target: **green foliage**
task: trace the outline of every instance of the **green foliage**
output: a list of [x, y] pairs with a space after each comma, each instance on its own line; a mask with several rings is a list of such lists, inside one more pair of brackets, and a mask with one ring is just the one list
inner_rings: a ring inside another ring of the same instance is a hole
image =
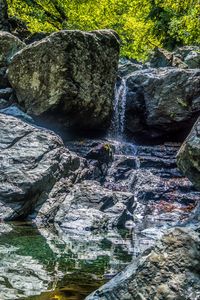
[[145, 60], [151, 50], [156, 46], [170, 49], [177, 45], [188, 44], [195, 44], [200, 43], [200, 29], [199, 18], [200, 4], [199, 0], [8, 0], [9, 12], [10, 16], [16, 16], [25, 21], [28, 27], [31, 32], [43, 31], [50, 32], [57, 30], [66, 29], [94, 30], [98, 29], [111, 28], [117, 31], [122, 41], [121, 55], [134, 58], [141, 60]]

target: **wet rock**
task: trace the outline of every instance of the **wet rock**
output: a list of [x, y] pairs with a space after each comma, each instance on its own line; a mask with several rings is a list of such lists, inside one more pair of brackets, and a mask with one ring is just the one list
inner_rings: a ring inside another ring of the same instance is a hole
[[192, 126], [196, 118], [200, 111], [200, 99], [199, 95], [200, 91], [200, 74], [199, 70], [187, 70], [171, 68], [163, 68], [159, 69], [151, 69], [133, 72], [127, 79], [126, 83], [126, 128], [132, 133], [142, 135], [148, 137], [148, 139], [159, 137], [166, 137], [181, 131], [181, 135], [185, 131], [187, 132]]
[[124, 226], [126, 221], [133, 218], [134, 202], [133, 193], [114, 192], [100, 186], [98, 182], [90, 181], [86, 181], [79, 184], [76, 184], [70, 192], [70, 194], [66, 196], [64, 200], [60, 206], [58, 211], [55, 217], [55, 223], [59, 224], [64, 230], [75, 231], [102, 229], [111, 228], [116, 226], [120, 227]]
[[56, 118], [57, 122], [62, 123], [64, 127], [72, 127], [81, 129], [105, 129], [109, 125], [112, 108], [112, 101], [117, 70], [119, 47], [119, 41], [115, 32], [108, 30], [89, 32], [75, 31], [62, 31], [55, 33], [40, 41], [27, 46], [24, 50], [14, 57], [9, 67], [8, 74], [10, 82], [13, 87], [16, 91], [19, 103], [24, 107], [29, 114], [46, 118]]
[[73, 187], [73, 185], [77, 183], [82, 180], [83, 173], [88, 171], [85, 161], [79, 157], [71, 153], [71, 158], [70, 169], [66, 177], [62, 178], [54, 184], [49, 194], [44, 193], [40, 200], [35, 207], [33, 212], [29, 217], [34, 220], [35, 223], [40, 224], [46, 224], [53, 223], [56, 214], [60, 206]]
[[131, 264], [122, 272], [98, 290], [86, 298], [88, 300], [105, 300], [113, 299], [128, 300], [147, 299], [151, 300], [156, 299], [189, 299], [194, 300], [199, 298], [200, 294], [199, 286], [200, 282], [200, 256], [199, 243], [200, 241], [198, 233], [190, 229], [175, 228], [164, 235], [160, 241], [151, 249], [145, 252], [139, 260], [137, 264]]
[[[5, 224], [0, 224], [1, 239], [0, 244], [0, 255], [1, 259], [0, 270], [1, 273], [0, 278], [0, 299], [4, 299], [11, 300], [29, 297], [31, 295], [39, 295], [42, 291], [47, 289], [53, 280], [52, 274], [49, 271], [49, 265], [47, 268], [44, 257], [41, 251], [44, 251], [45, 255], [48, 256], [48, 261], [52, 266], [52, 260], [53, 256], [49, 247], [45, 243], [45, 239], [40, 236], [36, 231], [34, 235], [34, 229], [20, 225], [18, 228], [10, 224], [10, 228], [5, 230]], [[2, 225], [4, 229], [2, 233]]]
[[89, 160], [94, 160], [97, 162], [96, 165], [99, 170], [100, 174], [100, 175], [104, 176], [106, 173], [108, 169], [109, 164], [113, 161], [113, 150], [112, 146], [108, 143], [100, 143], [94, 147], [86, 154], [85, 158]]
[[188, 177], [197, 189], [200, 189], [200, 118], [198, 118], [189, 135], [181, 147], [178, 153], [177, 158], [177, 162], [178, 166], [183, 173]]
[[13, 55], [20, 50], [25, 47], [25, 44], [23, 42], [13, 35], [9, 33], [4, 31], [0, 31], [0, 67], [4, 67], [8, 65]]
[[36, 227], [29, 224], [15, 222], [15, 224], [8, 225], [0, 223], [0, 256], [1, 260], [0, 269], [0, 300], [11, 300], [31, 298], [41, 299], [50, 299], [56, 295], [63, 299], [68, 294], [72, 298], [80, 299], [87, 295], [99, 287], [101, 283], [123, 269], [131, 260], [131, 241], [130, 236], [123, 237], [116, 231], [97, 233], [93, 233], [87, 232], [86, 236], [71, 234], [56, 230], [53, 226], [49, 227], [41, 226], [38, 231]]
[[10, 104], [7, 103], [9, 102], [4, 99], [0, 99], [0, 110], [4, 109], [4, 108]]
[[139, 63], [136, 61], [123, 58], [122, 57], [119, 61], [118, 72], [119, 77], [121, 77], [121, 78], [126, 76], [130, 74], [135, 71], [140, 70], [143, 68], [143, 65]]
[[19, 108], [15, 105], [11, 105], [11, 106], [1, 109], [0, 108], [0, 113], [12, 116], [20, 119], [25, 122], [32, 123], [34, 123], [34, 121], [30, 116], [25, 113]]
[[64, 146], [61, 140], [56, 135], [49, 131], [34, 127], [16, 118], [2, 114], [0, 114], [0, 120], [1, 134], [0, 147], [1, 151], [0, 156], [0, 167], [1, 171], [0, 178], [0, 219], [8, 219], [25, 218], [33, 210], [35, 205], [41, 198], [43, 194], [48, 194], [55, 183], [57, 181], [63, 176], [67, 175], [70, 170], [71, 160], [71, 156], [69, 152]]

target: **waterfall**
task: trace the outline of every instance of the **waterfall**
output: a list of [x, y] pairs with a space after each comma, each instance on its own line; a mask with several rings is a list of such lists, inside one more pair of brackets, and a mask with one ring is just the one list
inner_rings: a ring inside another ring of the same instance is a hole
[[124, 136], [125, 126], [126, 103], [126, 98], [127, 90], [126, 79], [128, 78], [122, 78], [120, 84], [116, 83], [115, 87], [114, 96], [113, 111], [114, 111], [110, 129], [108, 133], [108, 138], [114, 140], [116, 154], [118, 154], [135, 155], [137, 151], [135, 144], [126, 141]]
[[126, 90], [127, 92], [126, 84], [126, 80], [127, 79], [123, 78], [119, 86], [116, 83], [115, 87], [114, 106], [114, 113], [111, 128], [110, 136], [115, 138], [118, 139], [122, 140], [123, 138], [124, 131], [125, 127], [125, 121], [126, 101]]

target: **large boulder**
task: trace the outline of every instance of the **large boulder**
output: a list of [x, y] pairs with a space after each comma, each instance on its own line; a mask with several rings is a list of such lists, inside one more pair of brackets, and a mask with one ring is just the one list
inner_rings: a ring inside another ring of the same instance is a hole
[[61, 139], [51, 132], [49, 131], [34, 127], [16, 118], [2, 114], [0, 114], [0, 126], [1, 130], [0, 149], [0, 167], [1, 171], [0, 176], [0, 219], [11, 219], [24, 218], [33, 210], [36, 203], [49, 192], [55, 183], [57, 181], [63, 176], [68, 176], [71, 169], [72, 161], [72, 157], [69, 151], [65, 148]]
[[0, 31], [3, 30], [9, 30], [8, 16], [7, 11], [8, 9], [6, 0], [0, 0]]
[[137, 261], [137, 263], [133, 263], [113, 279], [91, 295], [86, 298], [88, 300], [109, 300], [113, 299], [128, 300], [140, 300], [179, 299], [190, 299], [192, 300], [199, 299], [200, 293], [199, 284], [200, 286], [200, 255], [199, 242], [200, 244], [199, 234], [192, 230], [183, 229], [179, 228], [175, 228], [164, 235], [160, 241], [151, 249], [146, 251]]
[[134, 72], [126, 78], [126, 128], [131, 132], [135, 134], [139, 133], [139, 135], [144, 134], [150, 138], [159, 137], [177, 132], [179, 131], [190, 130], [195, 121], [196, 117], [200, 111], [200, 71], [196, 69], [193, 70], [189, 69], [187, 70], [175, 68], [162, 68], [158, 69], [148, 69]]
[[184, 142], [178, 153], [177, 158], [177, 162], [178, 166], [183, 173], [190, 179], [196, 188], [200, 190], [200, 116], [197, 121], [191, 131], [191, 132]]
[[25, 43], [24, 43], [19, 39], [13, 35], [8, 32], [4, 31], [0, 31], [0, 68], [2, 68], [8, 65], [13, 55], [24, 47], [25, 47]]
[[112, 101], [117, 69], [119, 49], [119, 40], [115, 32], [108, 30], [102, 30], [93, 32], [71, 31], [62, 31], [54, 33], [48, 37], [28, 46], [15, 56], [10, 64], [8, 73], [10, 82], [13, 87], [16, 91], [19, 103], [24, 107], [27, 112], [34, 116], [47, 116], [48, 119], [53, 116], [65, 126], [68, 127], [100, 129], [105, 129], [109, 124], [112, 108]]

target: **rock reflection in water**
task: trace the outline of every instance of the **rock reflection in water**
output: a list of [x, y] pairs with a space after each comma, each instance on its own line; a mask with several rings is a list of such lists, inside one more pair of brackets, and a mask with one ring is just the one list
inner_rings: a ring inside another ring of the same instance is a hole
[[103, 284], [114, 275], [121, 270], [131, 261], [132, 245], [131, 239], [129, 235], [122, 236], [116, 231], [98, 234], [89, 233], [84, 236], [79, 236], [75, 234], [68, 234], [58, 231], [54, 228], [35, 228], [27, 224], [0, 224], [0, 300], [11, 300], [18, 299], [35, 300], [56, 299], [79, 300], [83, 299], [91, 292]]

